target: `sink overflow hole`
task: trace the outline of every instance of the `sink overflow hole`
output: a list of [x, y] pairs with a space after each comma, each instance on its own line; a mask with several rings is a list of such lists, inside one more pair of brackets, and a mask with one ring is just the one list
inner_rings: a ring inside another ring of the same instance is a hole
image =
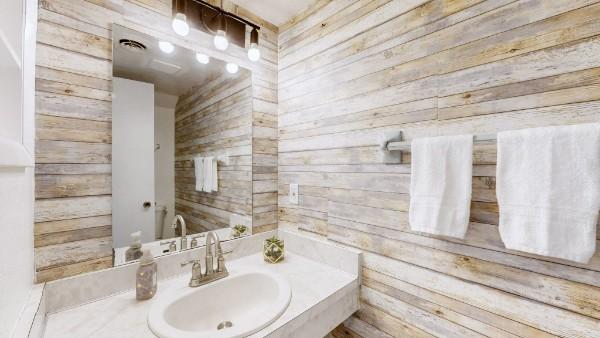
[[220, 330], [232, 327], [233, 326], [232, 322], [228, 321], [224, 321], [220, 323], [219, 323], [217, 327], [217, 330]]

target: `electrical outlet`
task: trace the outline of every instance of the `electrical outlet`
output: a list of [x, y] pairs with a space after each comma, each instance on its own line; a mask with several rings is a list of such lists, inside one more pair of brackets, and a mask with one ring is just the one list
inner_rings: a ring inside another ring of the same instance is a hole
[[289, 202], [293, 204], [298, 204], [299, 202], [299, 192], [298, 194], [299, 189], [298, 184], [295, 184], [293, 183], [289, 185]]

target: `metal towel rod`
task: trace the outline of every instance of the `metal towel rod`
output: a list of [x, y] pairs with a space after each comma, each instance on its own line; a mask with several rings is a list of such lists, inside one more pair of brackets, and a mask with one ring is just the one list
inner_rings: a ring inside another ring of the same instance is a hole
[[[386, 151], [395, 151], [410, 152], [411, 148], [411, 141], [388, 141], [385, 146]], [[474, 135], [474, 142], [478, 142], [495, 141], [497, 137], [496, 138], [496, 134], [483, 134], [479, 135]]]

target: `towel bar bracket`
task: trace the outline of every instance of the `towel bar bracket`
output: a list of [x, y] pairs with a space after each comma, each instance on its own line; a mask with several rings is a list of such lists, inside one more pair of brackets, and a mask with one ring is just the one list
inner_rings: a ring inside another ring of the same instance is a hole
[[384, 141], [380, 144], [381, 148], [384, 152], [383, 161], [384, 164], [401, 164], [402, 151], [398, 151], [390, 152], [390, 145], [393, 143], [399, 143], [403, 141], [403, 135], [402, 131], [396, 131], [394, 132], [388, 132], [384, 133]]

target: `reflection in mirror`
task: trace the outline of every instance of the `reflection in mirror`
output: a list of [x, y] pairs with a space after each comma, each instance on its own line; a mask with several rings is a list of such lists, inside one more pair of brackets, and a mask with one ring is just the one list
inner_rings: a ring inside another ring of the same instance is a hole
[[219, 236], [223, 240], [250, 234], [252, 227], [252, 102], [251, 73], [242, 67], [233, 73], [225, 62], [158, 40], [148, 35], [115, 25], [113, 31], [112, 196], [113, 211], [112, 216], [113, 231], [114, 263], [118, 265], [137, 259], [141, 255], [140, 246], [149, 247], [155, 256], [203, 245], [206, 231], [217, 231]]

